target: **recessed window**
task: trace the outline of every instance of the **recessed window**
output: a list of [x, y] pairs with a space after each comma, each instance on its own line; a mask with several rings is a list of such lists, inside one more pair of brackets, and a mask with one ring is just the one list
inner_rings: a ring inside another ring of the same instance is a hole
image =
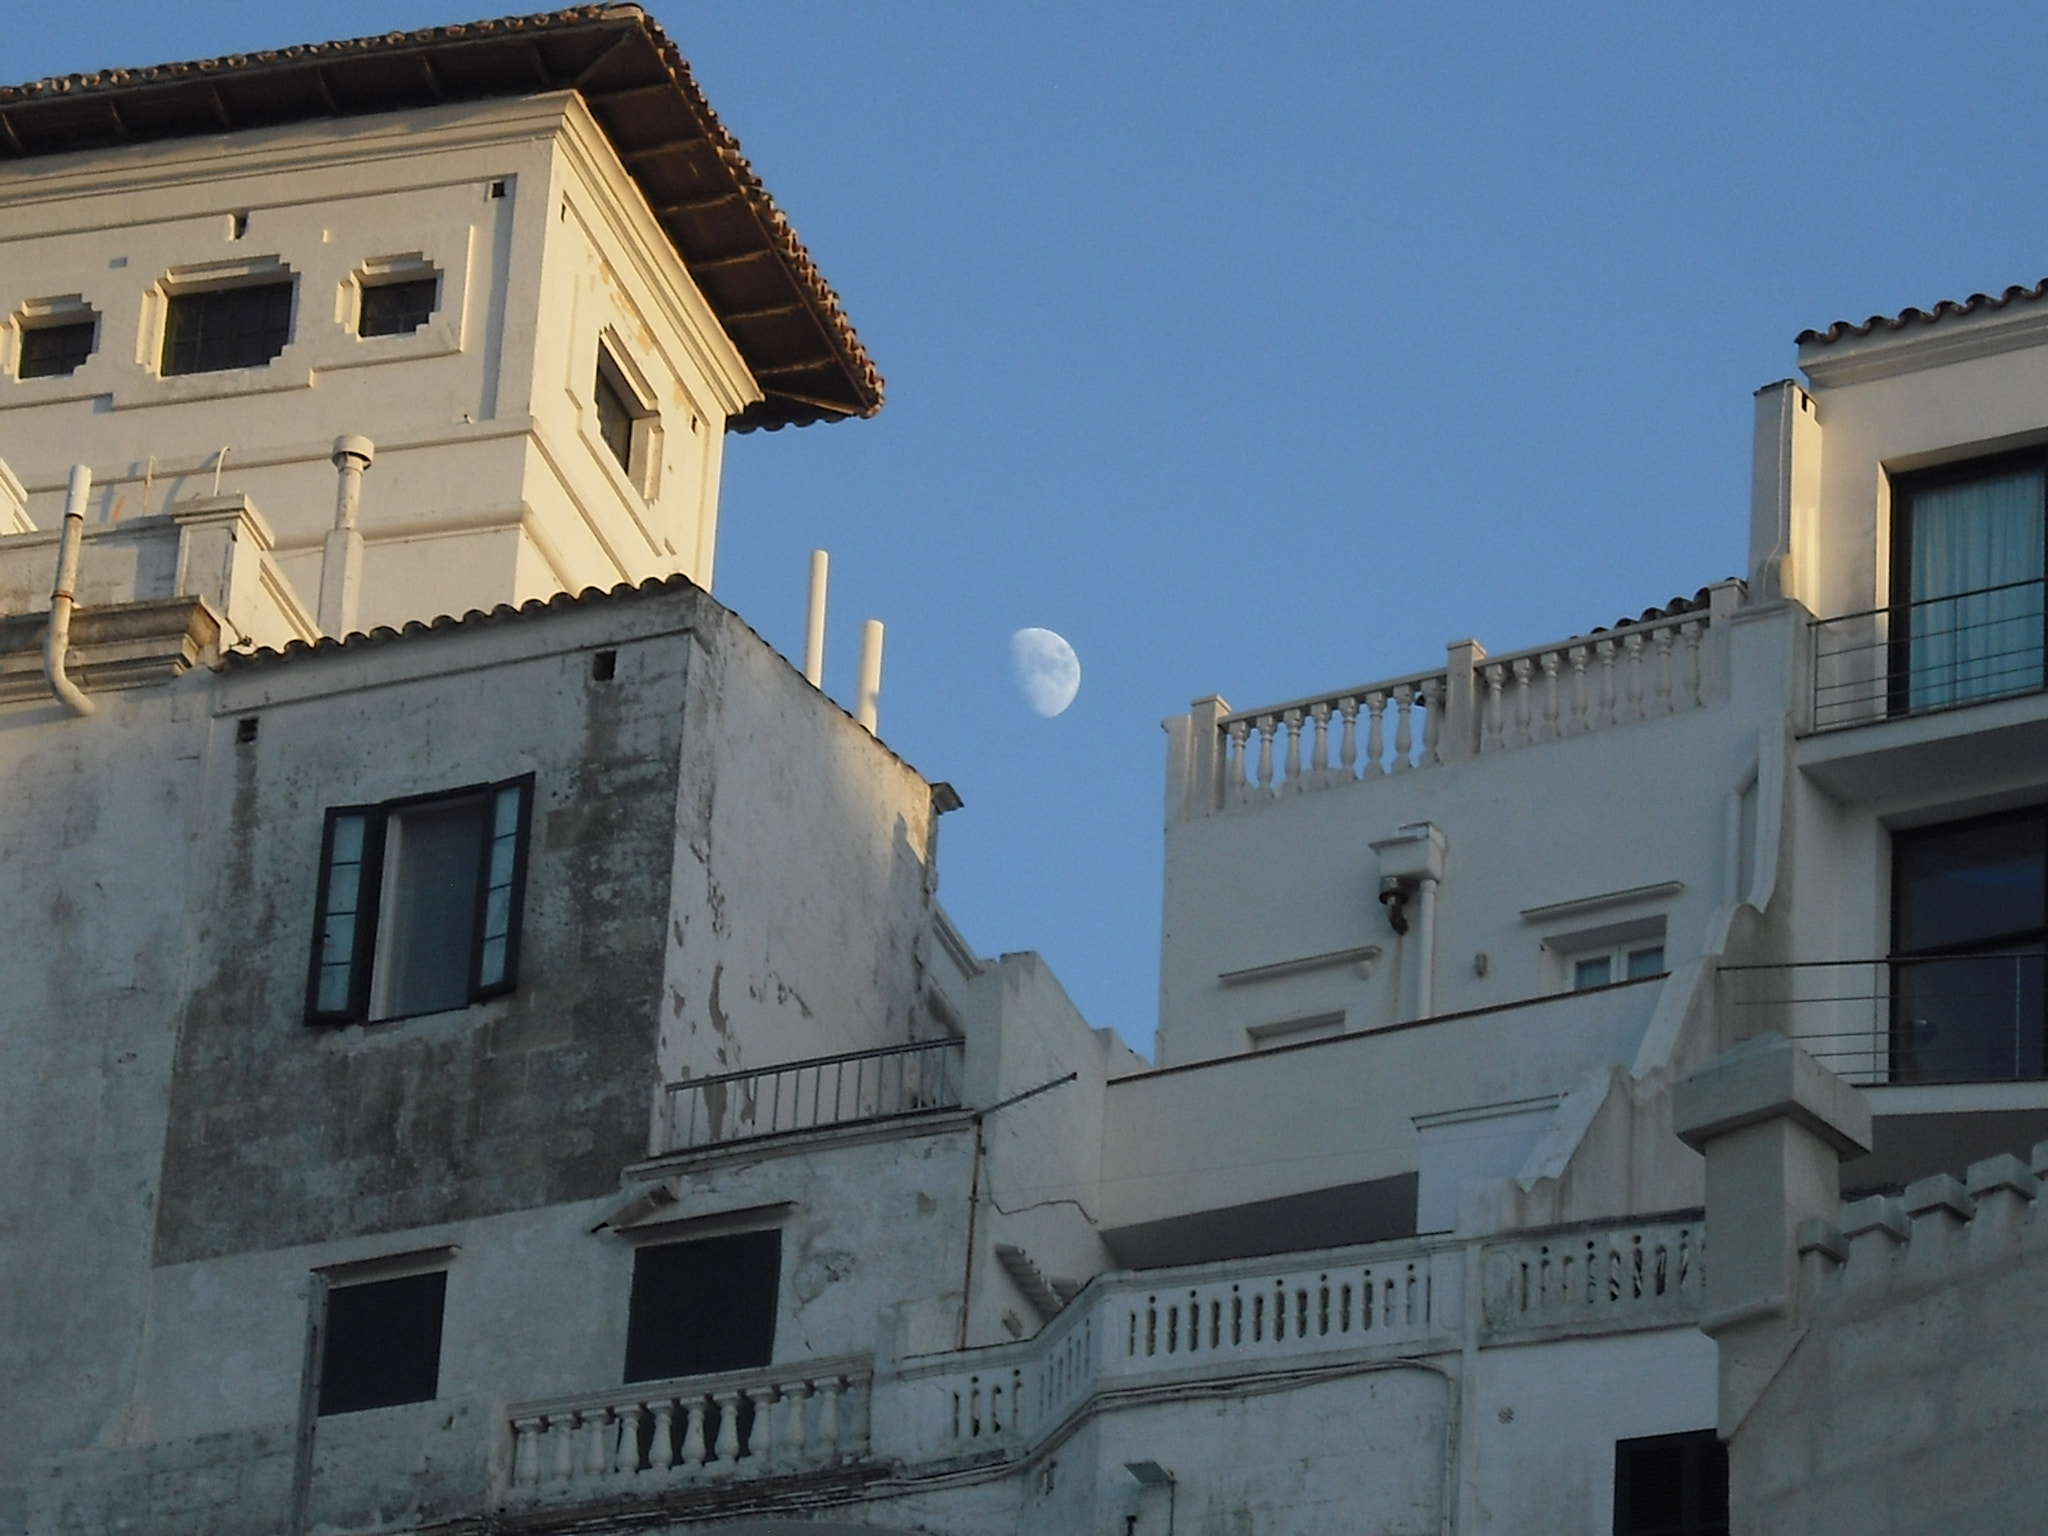
[[327, 814], [307, 1015], [312, 1024], [400, 1018], [449, 1010], [511, 990], [515, 984], [532, 786], [531, 776], [505, 783], [378, 806], [337, 808]]
[[609, 345], [600, 343], [592, 389], [592, 405], [599, 439], [642, 497], [651, 501], [656, 495], [662, 442], [660, 420], [651, 402], [652, 392]]
[[1895, 835], [1893, 847], [1893, 947], [1890, 962], [1892, 1001], [1890, 1078], [1899, 1083], [2028, 1079], [2048, 1076], [2048, 987], [2043, 950], [2048, 941], [2048, 810], [2039, 808]]
[[1617, 1536], [1727, 1536], [1729, 1529], [1728, 1468], [1727, 1450], [1712, 1429], [1621, 1441], [1615, 1447], [1615, 1511], [1613, 1528]]
[[72, 375], [93, 352], [96, 338], [97, 319], [89, 316], [85, 318], [39, 323], [24, 323], [21, 335], [18, 376], [23, 379]]
[[438, 1375], [447, 1272], [436, 1272], [335, 1287], [328, 1290], [321, 1338], [318, 1413], [323, 1416], [435, 1399], [438, 1391]]
[[629, 1316], [625, 1379], [631, 1381], [665, 1379], [765, 1366], [771, 1362], [780, 1276], [781, 1234], [777, 1229], [642, 1248], [636, 1252]]
[[1665, 973], [1664, 945], [1657, 943], [1632, 946], [1623, 946], [1590, 954], [1570, 956], [1572, 990], [1583, 990], [1656, 976]]
[[599, 435], [622, 468], [630, 471], [632, 464], [633, 426], [638, 413], [612, 371], [601, 362], [595, 378], [594, 393]]
[[439, 280], [437, 275], [396, 281], [367, 284], [361, 289], [358, 334], [365, 337], [409, 334], [417, 331], [433, 315], [438, 303]]
[[265, 366], [281, 353], [290, 337], [294, 284], [290, 280], [168, 295], [161, 367], [166, 377]]

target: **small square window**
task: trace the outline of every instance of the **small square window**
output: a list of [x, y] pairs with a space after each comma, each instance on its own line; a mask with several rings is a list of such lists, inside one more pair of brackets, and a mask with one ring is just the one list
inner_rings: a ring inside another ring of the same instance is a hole
[[1624, 945], [1569, 957], [1572, 990], [1584, 990], [1610, 985], [1622, 981], [1634, 981], [1663, 975], [1666, 971], [1664, 948], [1660, 941]]
[[319, 1415], [324, 1416], [434, 1399], [438, 1391], [438, 1374], [447, 1273], [437, 1272], [335, 1287], [328, 1291], [320, 1347]]
[[169, 295], [167, 304], [161, 364], [162, 374], [170, 376], [265, 366], [281, 353], [290, 337], [294, 284], [286, 281]]
[[324, 841], [307, 1014], [310, 1023], [343, 1023], [400, 1018], [458, 1008], [514, 988], [532, 787], [532, 777], [430, 798], [329, 811]]
[[434, 276], [366, 285], [361, 289], [358, 334], [364, 337], [409, 334], [418, 331], [434, 313], [438, 305], [439, 278]]
[[633, 426], [639, 412], [629, 403], [626, 392], [602, 359], [593, 386], [599, 434], [621, 467], [630, 473], [632, 466]]
[[96, 317], [62, 323], [29, 325], [22, 331], [18, 375], [22, 379], [72, 375], [93, 352], [96, 335]]
[[772, 1361], [781, 1261], [781, 1232], [773, 1229], [638, 1249], [636, 1255], [629, 1313], [625, 1381], [640, 1381], [699, 1375], [764, 1366]]

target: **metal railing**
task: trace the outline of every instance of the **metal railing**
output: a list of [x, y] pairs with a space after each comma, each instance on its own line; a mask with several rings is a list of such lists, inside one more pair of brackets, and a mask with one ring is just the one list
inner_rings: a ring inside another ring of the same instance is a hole
[[2040, 950], [1997, 953], [1723, 967], [1717, 977], [1723, 1016], [1738, 1042], [1772, 1030], [1781, 1033], [1852, 1084], [1875, 1085], [2033, 1080], [2048, 1077], [2048, 1009], [2043, 991], [2048, 959]]
[[959, 1107], [962, 1103], [963, 1045], [957, 1038], [862, 1051], [664, 1084], [665, 1151], [680, 1151], [781, 1134], [888, 1119]]
[[2043, 689], [2048, 646], [2048, 609], [2044, 609], [2044, 579], [2038, 578], [1813, 621], [1809, 627], [1813, 684], [1813, 730], [1822, 731], [1910, 714], [1921, 714]]

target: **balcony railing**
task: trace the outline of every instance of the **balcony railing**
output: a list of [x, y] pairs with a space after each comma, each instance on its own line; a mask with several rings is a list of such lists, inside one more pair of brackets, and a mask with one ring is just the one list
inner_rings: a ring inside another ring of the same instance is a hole
[[1931, 712], [2043, 689], [2048, 619], [2044, 619], [2044, 581], [2039, 578], [1814, 621], [1809, 627], [1813, 683], [1813, 729], [1818, 731]]
[[676, 1152], [783, 1134], [899, 1118], [959, 1107], [962, 1101], [963, 1047], [957, 1038], [850, 1053], [666, 1084], [664, 1090], [665, 1151]]
[[2030, 1080], [2048, 1077], [2043, 1041], [2048, 1038], [2048, 1008], [2043, 1008], [2048, 959], [2040, 950], [2004, 953], [1727, 967], [1718, 974], [1723, 1014], [1738, 1041], [1772, 1030], [1784, 1035], [1850, 1082], [1861, 1086]]

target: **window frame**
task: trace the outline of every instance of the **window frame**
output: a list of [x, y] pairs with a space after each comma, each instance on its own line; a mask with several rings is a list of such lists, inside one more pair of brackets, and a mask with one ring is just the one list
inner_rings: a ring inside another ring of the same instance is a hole
[[[446, 1351], [448, 1283], [454, 1250], [441, 1249], [419, 1256], [400, 1256], [394, 1261], [339, 1266], [333, 1271], [316, 1272], [315, 1322], [309, 1357], [311, 1379], [305, 1384], [306, 1404], [312, 1419], [327, 1418], [439, 1400], [442, 1359]], [[338, 1295], [379, 1287], [408, 1285], [438, 1281], [432, 1355], [433, 1390], [426, 1394], [334, 1403], [331, 1399], [335, 1343], [334, 1304]]]
[[[1591, 991], [1604, 987], [1648, 980], [1670, 974], [1664, 935], [1653, 938], [1645, 938], [1566, 952], [1561, 958], [1565, 961], [1567, 990], [1573, 992]], [[1608, 981], [1579, 986], [1577, 978], [1579, 965], [1601, 960], [1609, 961], [1610, 972]], [[1639, 976], [1628, 974], [1630, 960], [1653, 951], [1658, 955], [1658, 967]]]
[[[155, 368], [159, 379], [184, 378], [250, 371], [270, 367], [294, 344], [301, 299], [299, 275], [288, 268], [262, 266], [225, 281], [167, 281], [162, 290], [161, 327]], [[221, 366], [172, 368], [177, 312], [181, 304], [203, 304], [233, 295], [284, 289], [288, 299], [281, 337], [275, 350], [260, 363], [239, 362]]]
[[[2044, 547], [2048, 545], [2048, 445], [1968, 458], [1888, 476], [1889, 501], [1887, 615], [1885, 638], [1886, 716], [1897, 717], [2014, 696], [2032, 690], [2016, 688], [1965, 697], [1947, 703], [1914, 705], [1912, 669], [1913, 617], [1918, 599], [1912, 590], [1915, 499], [1926, 493], [2031, 470], [2043, 475]], [[2042, 628], [2043, 673], [2048, 673], [2048, 602], [2044, 602]], [[2048, 546], [2042, 551], [2043, 578], [2048, 578]], [[2048, 685], [2046, 674], [2033, 687]], [[2048, 580], [2043, 581], [2044, 595], [2048, 595]]]
[[[1727, 1536], [1732, 1527], [1727, 1450], [1714, 1428], [1621, 1439], [1614, 1445], [1614, 1501], [1613, 1530], [1616, 1536]], [[1653, 1447], [1678, 1447], [1685, 1453], [1681, 1473], [1680, 1523], [1675, 1527], [1667, 1526], [1651, 1529], [1628, 1521], [1634, 1456]], [[1717, 1521], [1709, 1514], [1706, 1499], [1702, 1497], [1711, 1469], [1719, 1468], [1721, 1516]]]
[[[597, 454], [617, 472], [644, 502], [651, 503], [658, 499], [664, 436], [657, 395], [616, 336], [608, 328], [598, 336], [588, 398], [587, 437]], [[603, 431], [600, 395], [607, 389], [624, 409], [628, 419], [628, 452], [623, 461]]]
[[[390, 821], [415, 808], [475, 798], [487, 804], [478, 852], [477, 887], [471, 921], [466, 1007], [516, 990], [536, 776], [531, 772], [510, 778], [368, 804], [332, 806], [324, 812], [304, 1019], [308, 1026], [342, 1026], [359, 1023], [389, 1023], [418, 1014], [370, 1015], [375, 992], [379, 933], [385, 914], [384, 866]], [[321, 1009], [320, 998], [337, 834], [341, 822], [359, 816], [364, 823], [346, 1001], [341, 1008]], [[482, 973], [490, 893], [491, 855], [497, 836], [494, 811], [500, 795], [517, 791], [503, 966], [497, 978], [485, 981]]]
[[[789, 1250], [782, 1221], [769, 1221], [717, 1230], [674, 1234], [634, 1233], [632, 1273], [629, 1282], [625, 1339], [623, 1343], [621, 1375], [624, 1384], [722, 1374], [728, 1370], [764, 1369], [774, 1363], [776, 1339], [782, 1331], [782, 1301]], [[676, 1374], [634, 1374], [637, 1341], [641, 1358], [654, 1351], [655, 1345], [643, 1331], [656, 1327], [654, 1320], [643, 1321], [642, 1305], [652, 1310], [653, 1303], [641, 1303], [642, 1265], [647, 1256], [688, 1248], [701, 1248], [765, 1238], [773, 1239], [774, 1259], [771, 1290], [768, 1298], [766, 1350], [760, 1361]]]

